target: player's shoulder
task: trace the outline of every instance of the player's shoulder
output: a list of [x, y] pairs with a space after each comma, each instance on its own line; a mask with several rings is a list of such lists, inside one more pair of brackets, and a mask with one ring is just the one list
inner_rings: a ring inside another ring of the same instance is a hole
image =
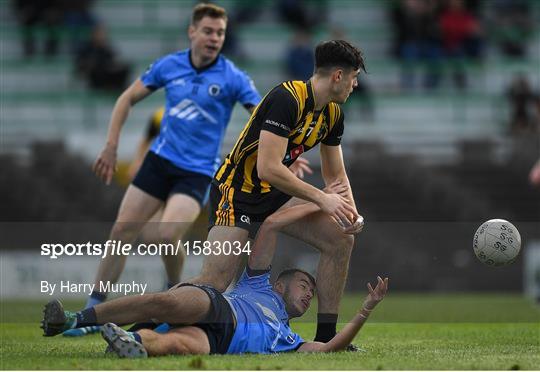
[[191, 66], [190, 59], [190, 53], [189, 49], [183, 49], [185, 50], [180, 50], [172, 52], [168, 54], [163, 55], [160, 60], [164, 62], [176, 64], [174, 65], [180, 65], [185, 67], [189, 67]]
[[281, 83], [280, 86], [285, 90], [292, 96], [299, 100], [305, 101], [308, 95], [308, 85], [305, 81], [297, 80], [289, 80]]
[[305, 83], [301, 81], [284, 81], [276, 86], [268, 93], [268, 97], [272, 100], [277, 100], [285, 102], [297, 103], [305, 100], [304, 94], [305, 88], [301, 87], [303, 83], [305, 86]]
[[336, 122], [343, 118], [344, 116], [342, 108], [340, 104], [334, 102], [330, 102], [327, 107], [329, 117], [331, 122], [335, 123]]
[[188, 56], [188, 50], [181, 50], [173, 52], [163, 55], [157, 59], [163, 61], [176, 61], [187, 60]]
[[149, 66], [148, 70], [154, 68], [158, 68], [162, 69], [173, 68], [177, 69], [179, 65], [185, 64], [188, 60], [187, 51], [178, 51], [163, 55], [158, 58]]

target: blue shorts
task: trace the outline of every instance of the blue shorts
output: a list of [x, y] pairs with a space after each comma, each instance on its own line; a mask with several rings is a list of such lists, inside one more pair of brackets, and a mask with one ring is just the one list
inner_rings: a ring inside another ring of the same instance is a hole
[[178, 286], [191, 286], [196, 287], [202, 290], [208, 295], [211, 304], [209, 313], [199, 322], [192, 325], [203, 330], [208, 338], [210, 349], [210, 354], [226, 354], [235, 332], [236, 326], [236, 320], [231, 306], [222, 294], [211, 286], [187, 283], [183, 283]]
[[209, 188], [212, 178], [202, 174], [181, 169], [168, 160], [157, 155], [149, 150], [132, 184], [147, 193], [166, 202], [168, 198], [171, 194], [184, 194], [192, 197], [197, 200], [202, 207], [206, 204], [209, 193]]

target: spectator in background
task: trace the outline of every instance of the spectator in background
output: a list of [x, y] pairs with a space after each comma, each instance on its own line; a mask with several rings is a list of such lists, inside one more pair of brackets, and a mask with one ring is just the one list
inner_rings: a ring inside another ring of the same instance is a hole
[[238, 37], [238, 31], [243, 25], [257, 21], [262, 11], [262, 6], [261, 2], [249, 2], [241, 1], [234, 4], [234, 8], [228, 20], [227, 31], [227, 35], [222, 50], [223, 54], [240, 62], [247, 59], [247, 55], [241, 41]]
[[437, 87], [440, 80], [440, 72], [441, 52], [438, 27], [436, 19], [436, 2], [429, 0], [400, 0], [392, 10], [391, 15], [396, 35], [396, 43], [395, 47], [398, 58], [403, 62], [401, 76], [401, 87], [406, 90], [414, 89], [415, 85], [414, 71], [419, 64], [425, 66], [426, 72], [423, 84], [425, 88], [430, 89]]
[[293, 35], [292, 39], [286, 51], [285, 62], [286, 78], [289, 80], [300, 80], [305, 81], [310, 78], [314, 70], [314, 60], [312, 40], [310, 32], [308, 29], [297, 29]]
[[66, 0], [65, 2], [64, 25], [70, 41], [70, 51], [75, 54], [77, 53], [81, 45], [91, 38], [92, 32], [97, 25], [97, 19], [91, 11], [94, 0], [82, 0], [72, 1]]
[[317, 8], [308, 7], [304, 0], [278, 0], [276, 9], [281, 20], [291, 26], [300, 29], [311, 29], [320, 23], [325, 21], [327, 13], [326, 8], [326, 1], [322, 0], [310, 3]]
[[91, 88], [96, 89], [102, 89], [112, 91], [118, 91], [124, 89], [127, 85], [130, 68], [128, 64], [118, 60], [116, 52], [109, 43], [106, 28], [102, 25], [98, 25], [93, 29], [90, 40], [80, 47], [77, 53], [75, 61], [76, 69], [77, 73], [87, 80]]
[[510, 104], [511, 115], [510, 120], [510, 128], [512, 133], [534, 132], [538, 131], [540, 116], [540, 97], [533, 90], [527, 78], [524, 74], [518, 74], [512, 81], [506, 93], [506, 95]]
[[525, 57], [527, 52], [527, 44], [533, 32], [533, 23], [531, 17], [530, 1], [522, 0], [496, 0], [492, 2], [494, 11], [492, 26], [494, 37], [502, 52], [506, 55], [512, 57]]
[[13, 0], [13, 4], [16, 16], [21, 26], [21, 30], [23, 43], [23, 52], [26, 57], [30, 57], [34, 55], [36, 51], [36, 36], [40, 27], [44, 30], [45, 41], [44, 54], [48, 56], [56, 55], [58, 51], [61, 22], [63, 12], [62, 7], [62, 2], [59, 0]]
[[464, 63], [466, 58], [476, 58], [480, 57], [481, 51], [481, 38], [480, 40], [481, 29], [479, 20], [466, 8], [463, 0], [449, 0], [439, 19], [444, 52], [445, 58], [449, 60], [453, 70], [453, 79], [457, 87], [461, 89], [465, 89], [467, 85], [467, 81], [465, 67]]

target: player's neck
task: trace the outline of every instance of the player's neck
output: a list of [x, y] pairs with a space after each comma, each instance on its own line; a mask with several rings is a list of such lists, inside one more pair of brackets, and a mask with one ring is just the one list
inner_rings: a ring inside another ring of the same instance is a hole
[[314, 111], [319, 111], [323, 109], [327, 104], [331, 102], [330, 93], [329, 95], [328, 89], [325, 83], [321, 78], [314, 74], [311, 79], [310, 78], [313, 91], [314, 103]]
[[208, 66], [214, 63], [215, 59], [204, 59], [199, 55], [192, 50], [190, 54], [190, 58], [192, 66], [196, 68], [198, 70], [203, 69]]

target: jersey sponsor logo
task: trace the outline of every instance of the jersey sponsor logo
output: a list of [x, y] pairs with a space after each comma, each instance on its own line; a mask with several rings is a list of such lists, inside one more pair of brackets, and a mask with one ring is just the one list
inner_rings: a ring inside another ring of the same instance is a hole
[[201, 116], [205, 119], [213, 124], [217, 124], [218, 122], [214, 117], [203, 109], [196, 103], [191, 100], [187, 99], [183, 99], [179, 104], [169, 110], [169, 115], [177, 118], [189, 121], [193, 120]]
[[251, 224], [249, 216], [243, 215], [241, 215], [240, 220], [245, 223], [247, 224]]
[[221, 91], [221, 87], [217, 84], [211, 84], [208, 88], [208, 94], [213, 97], [215, 97], [219, 95]]
[[295, 159], [301, 155], [304, 151], [304, 146], [302, 145], [300, 145], [290, 150], [289, 153], [285, 155], [284, 161], [289, 161]]
[[283, 124], [280, 123], [269, 119], [268, 118], [265, 122], [265, 123], [285, 130], [290, 131], [290, 129], [287, 125]]
[[230, 207], [230, 206], [228, 201], [225, 201], [221, 208], [223, 211], [227, 211]]

